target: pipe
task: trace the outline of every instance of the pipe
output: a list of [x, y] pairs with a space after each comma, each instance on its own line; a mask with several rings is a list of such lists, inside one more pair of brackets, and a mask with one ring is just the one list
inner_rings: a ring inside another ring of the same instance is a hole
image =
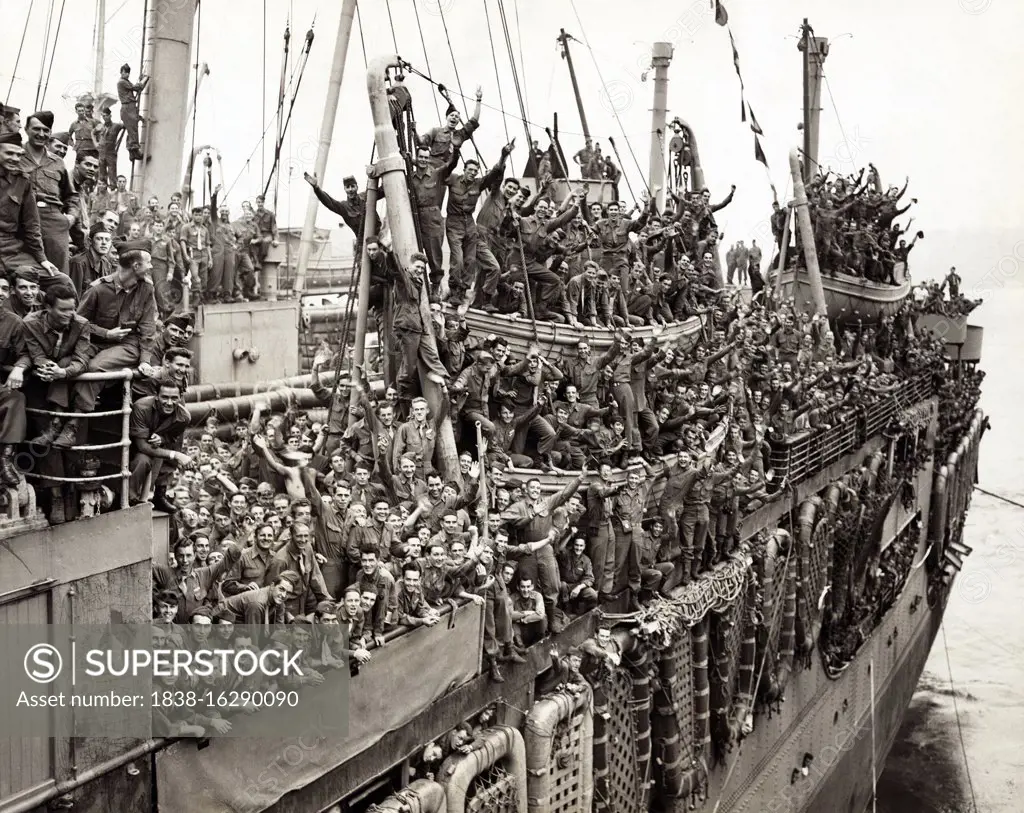
[[[324, 111], [320, 129], [318, 148], [314, 169], [317, 178], [323, 179], [326, 175], [328, 158], [337, 114], [340, 94], [351, 31], [356, 9], [356, 0], [343, 0]], [[314, 191], [310, 188], [299, 250], [293, 288], [297, 297], [301, 297], [305, 282], [305, 275], [314, 244], [314, 233], [319, 203]]]
[[370, 808], [381, 813], [442, 813], [445, 809], [445, 791], [443, 786], [436, 782], [425, 779], [414, 780], [407, 788], [398, 791], [378, 805]]
[[663, 210], [665, 199], [665, 172], [666, 166], [664, 136], [666, 126], [668, 79], [668, 71], [673, 53], [672, 43], [657, 42], [653, 44], [652, 57], [652, 65], [654, 69], [654, 98], [652, 111], [651, 142], [649, 172], [649, 184], [652, 194], [657, 188], [656, 203], [659, 212]]
[[182, 145], [185, 141], [187, 99], [189, 95], [193, 26], [197, 0], [149, 0], [146, 23], [149, 82], [143, 94], [141, 119], [142, 131], [140, 142], [146, 148], [147, 160], [135, 163], [135, 181], [140, 201], [155, 195], [164, 202], [175, 192], [182, 163]]
[[798, 150], [792, 149], [789, 158], [794, 190], [796, 220], [804, 255], [805, 267], [815, 312], [818, 316], [827, 317], [827, 311], [814, 238]]
[[[367, 70], [367, 87], [374, 126], [374, 136], [379, 158], [373, 169], [383, 185], [394, 254], [398, 262], [406, 264], [413, 253], [419, 250], [405, 175], [406, 164], [399, 151], [397, 134], [392, 124], [387, 89], [387, 73], [390, 68], [399, 68], [402, 62], [397, 55], [385, 55], [370, 61]], [[438, 468], [445, 480], [463, 484], [451, 420], [446, 416], [438, 429], [436, 446]], [[447, 393], [436, 384], [427, 380], [421, 373], [421, 386], [432, 414], [437, 415], [446, 407]], [[424, 333], [423, 340], [436, 345], [425, 283], [420, 292], [420, 314]]]
[[452, 754], [442, 764], [438, 773], [445, 788], [447, 813], [463, 813], [467, 810], [471, 783], [475, 778], [500, 761], [504, 762], [502, 767], [517, 780], [515, 784], [513, 809], [523, 813], [528, 810], [526, 755], [525, 742], [519, 730], [510, 726], [495, 726], [485, 730], [477, 736], [474, 749], [466, 754]]
[[94, 38], [95, 44], [94, 85], [94, 93], [97, 100], [103, 92], [103, 63], [105, 52], [106, 0], [97, 0], [97, 14]]
[[52, 786], [45, 787], [30, 796], [20, 798], [17, 802], [3, 806], [4, 813], [30, 813], [58, 798], [74, 791], [103, 775], [120, 768], [169, 744], [169, 740], [165, 738], [148, 740], [110, 760], [94, 766], [78, 774], [75, 779], [59, 782]]
[[[378, 197], [378, 178], [372, 177], [367, 181], [364, 226], [361, 244], [362, 252], [358, 291], [358, 301], [356, 314], [355, 337], [353, 348], [353, 369], [363, 367], [365, 359], [365, 345], [368, 317], [371, 282], [371, 261], [365, 247], [366, 243], [376, 232], [376, 205]], [[359, 401], [359, 392], [354, 388], [350, 394], [350, 406], [356, 406]]]

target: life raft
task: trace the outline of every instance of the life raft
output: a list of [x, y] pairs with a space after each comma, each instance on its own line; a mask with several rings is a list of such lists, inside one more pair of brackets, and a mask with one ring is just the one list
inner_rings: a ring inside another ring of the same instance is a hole
[[[795, 542], [789, 534], [776, 532], [769, 541], [765, 554], [764, 596], [782, 593], [782, 608], [775, 602], [765, 604], [763, 610], [764, 622], [768, 624], [762, 659], [766, 664], [766, 681], [762, 695], [763, 701], [768, 704], [780, 702], [792, 671], [795, 648], [797, 557], [794, 547]], [[776, 618], [781, 608], [781, 622], [778, 628], [777, 653], [775, 642], [771, 640]], [[784, 554], [779, 543], [780, 535], [787, 547]], [[781, 580], [781, 590], [771, 588]]]
[[[491, 784], [506, 786], [498, 788], [499, 793], [512, 795], [516, 799], [516, 813], [526, 813], [528, 808], [525, 742], [521, 733], [511, 726], [495, 726], [480, 733], [473, 742], [473, 750], [466, 754], [453, 754], [443, 762], [439, 771], [439, 777], [446, 793], [446, 813], [470, 813], [470, 787], [474, 780], [492, 769], [500, 773]], [[478, 788], [477, 796], [488, 793], [485, 787], [482, 794]]]
[[662, 652], [659, 661], [659, 686], [653, 697], [652, 732], [655, 752], [654, 767], [655, 786], [660, 797], [666, 801], [696, 794], [704, 788], [707, 776], [706, 757], [710, 741], [710, 728], [708, 666], [708, 620], [706, 615], [692, 627], [677, 633], [685, 638]]
[[646, 673], [646, 648], [631, 655], [624, 649], [622, 665], [611, 671], [607, 679], [594, 686], [594, 785], [595, 811], [611, 813], [626, 811], [646, 810], [648, 806], [651, 764], [650, 713], [651, 706], [650, 681]]
[[573, 813], [592, 810], [593, 800], [594, 723], [591, 691], [583, 691], [577, 694], [558, 692], [543, 698], [534, 704], [525, 722], [528, 805], [529, 813]]
[[384, 802], [370, 807], [367, 813], [442, 813], [445, 809], [445, 788], [437, 782], [425, 779], [421, 779], [413, 782], [407, 787], [388, 797]]

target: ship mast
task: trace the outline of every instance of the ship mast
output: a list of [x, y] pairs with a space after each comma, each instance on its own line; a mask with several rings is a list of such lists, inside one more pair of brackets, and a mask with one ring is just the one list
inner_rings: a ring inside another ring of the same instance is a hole
[[[380, 181], [384, 191], [395, 259], [400, 263], [407, 264], [411, 255], [419, 250], [406, 178], [406, 163], [400, 152], [396, 132], [392, 123], [387, 91], [387, 75], [389, 70], [401, 68], [401, 59], [393, 54], [372, 59], [367, 68], [367, 85], [374, 128], [374, 137], [378, 158], [373, 167], [373, 173]], [[438, 467], [444, 479], [462, 483], [462, 478], [451, 420], [446, 416], [437, 433]], [[421, 363], [420, 376], [424, 395], [434, 416], [446, 407], [447, 391], [425, 377]], [[425, 340], [435, 342], [426, 286], [421, 288], [420, 311]]]
[[818, 171], [819, 126], [821, 107], [821, 87], [824, 61], [828, 54], [828, 38], [815, 37], [806, 17], [801, 25], [801, 38], [797, 48], [803, 53], [803, 178], [805, 183], [809, 182]]
[[652, 57], [652, 66], [654, 70], [654, 99], [652, 111], [651, 142], [649, 176], [649, 186], [652, 192], [658, 189], [656, 203], [660, 212], [663, 208], [665, 197], [665, 174], [666, 170], [665, 135], [667, 108], [668, 70], [673, 54], [673, 47], [671, 43], [659, 42], [653, 44]]
[[193, 23], [198, 0], [149, 0], [145, 26], [146, 54], [143, 71], [151, 79], [143, 94], [141, 105], [142, 130], [140, 139], [146, 159], [135, 164], [133, 189], [142, 201], [154, 195], [164, 202], [175, 191], [182, 168], [182, 146], [185, 137], [187, 104], [191, 64]]
[[103, 62], [105, 46], [106, 0], [97, 0], [96, 13], [96, 22], [94, 32], [95, 55], [94, 72], [94, 96], [98, 99], [103, 92]]
[[585, 142], [588, 147], [591, 145], [591, 139], [590, 132], [572, 59], [568, 44], [571, 38], [564, 29], [560, 29], [560, 34], [557, 39], [561, 46], [561, 55], [566, 61], [581, 121], [582, 130], [585, 138]]
[[[320, 182], [324, 180], [338, 108], [352, 26], [357, 4], [356, 0], [344, 0], [342, 7], [324, 110], [320, 129], [317, 155], [314, 166], [314, 173]], [[296, 298], [301, 298], [305, 284], [305, 275], [314, 244], [314, 234], [319, 202], [312, 188], [309, 195], [298, 254], [296, 272], [293, 288]], [[356, 336], [356, 347], [361, 347], [365, 336]], [[360, 300], [359, 306], [361, 314], [368, 305]]]

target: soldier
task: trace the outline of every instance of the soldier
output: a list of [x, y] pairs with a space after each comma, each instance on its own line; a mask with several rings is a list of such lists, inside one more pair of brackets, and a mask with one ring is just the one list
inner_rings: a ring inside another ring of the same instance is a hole
[[10, 133], [20, 133], [21, 128], [20, 109], [6, 105], [0, 104], [0, 136]]
[[25, 153], [19, 133], [7, 133], [0, 136], [0, 270], [7, 272], [24, 265], [38, 265], [43, 267], [51, 277], [58, 277], [59, 271], [46, 257], [39, 220], [39, 211], [31, 180], [25, 174], [22, 165]]
[[83, 96], [74, 107], [78, 118], [70, 125], [68, 132], [73, 139], [76, 153], [79, 158], [84, 155], [99, 157], [98, 133], [103, 125], [95, 119], [93, 113], [93, 101], [91, 96]]
[[124, 125], [112, 121], [112, 110], [108, 107], [101, 111], [102, 121], [97, 131], [97, 138], [100, 162], [99, 177], [110, 187], [115, 186], [117, 175], [117, 150], [121, 134], [124, 130]]
[[421, 137], [419, 146], [428, 150], [429, 156], [428, 161], [435, 166], [442, 166], [448, 163], [454, 155], [458, 154], [463, 143], [471, 138], [473, 133], [479, 126], [479, 119], [481, 111], [482, 89], [479, 85], [475, 93], [475, 104], [474, 111], [465, 125], [461, 126], [461, 115], [450, 101], [446, 111], [446, 124], [442, 127], [433, 128]]
[[442, 250], [444, 235], [444, 226], [440, 208], [445, 196], [447, 179], [457, 164], [459, 157], [458, 152], [453, 152], [446, 163], [439, 165], [435, 163], [429, 147], [419, 146], [413, 171], [409, 176], [411, 197], [414, 204], [419, 226], [419, 237], [429, 264], [431, 287], [436, 290], [443, 277], [443, 261]]
[[48, 150], [54, 115], [49, 111], [38, 111], [27, 118], [25, 129], [28, 139], [22, 163], [22, 170], [31, 181], [34, 193], [42, 237], [47, 258], [65, 275], [68, 269], [70, 238], [70, 226], [77, 221], [79, 208], [78, 193], [73, 187], [63, 161]]
[[192, 211], [192, 221], [181, 227], [179, 238], [188, 268], [188, 277], [196, 294], [197, 302], [201, 302], [206, 289], [211, 262], [210, 233], [205, 223], [206, 207], [194, 207]]
[[256, 207], [254, 213], [254, 222], [257, 229], [258, 242], [253, 245], [256, 250], [254, 254], [254, 264], [256, 268], [261, 269], [270, 247], [276, 247], [278, 243], [278, 230], [275, 213], [265, 208], [265, 198], [262, 194], [255, 198]]
[[118, 99], [121, 106], [120, 117], [126, 133], [126, 145], [132, 161], [142, 160], [143, 156], [139, 141], [139, 101], [141, 93], [148, 83], [149, 77], [140, 76], [140, 83], [132, 83], [130, 79], [131, 67], [127, 64], [123, 64], [120, 69], [120, 76], [117, 86]]
[[502, 148], [500, 159], [485, 175], [479, 177], [480, 165], [476, 160], [466, 160], [464, 174], [451, 173], [446, 181], [449, 191], [447, 205], [446, 232], [450, 255], [449, 284], [451, 291], [451, 301], [457, 304], [463, 302], [468, 291], [475, 288], [477, 275], [476, 266], [480, 260], [486, 274], [485, 280], [501, 273], [497, 261], [484, 244], [481, 251], [479, 231], [473, 217], [478, 202], [484, 190], [492, 189], [503, 178], [506, 161], [514, 147], [514, 140]]

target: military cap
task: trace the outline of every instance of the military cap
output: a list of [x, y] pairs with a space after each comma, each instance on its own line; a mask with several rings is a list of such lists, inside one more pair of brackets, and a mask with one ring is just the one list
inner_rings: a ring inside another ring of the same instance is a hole
[[33, 283], [38, 284], [40, 279], [40, 274], [38, 270], [31, 266], [20, 266], [15, 269], [12, 275], [12, 279], [21, 279]]
[[34, 118], [49, 129], [53, 128], [55, 117], [53, 111], [36, 111], [27, 118], [30, 120]]
[[135, 251], [152, 252], [152, 241], [148, 239], [138, 239], [140, 240], [122, 242], [118, 247], [119, 254], [131, 251]]
[[16, 132], [9, 132], [7, 133], [0, 133], [0, 144], [13, 144], [19, 146], [23, 145], [23, 140], [20, 134]]

